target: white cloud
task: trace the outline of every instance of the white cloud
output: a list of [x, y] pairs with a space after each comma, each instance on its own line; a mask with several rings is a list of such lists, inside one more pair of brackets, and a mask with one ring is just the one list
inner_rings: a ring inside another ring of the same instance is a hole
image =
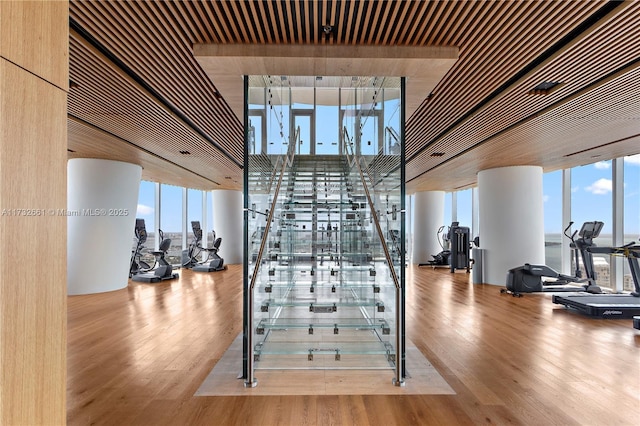
[[640, 154], [637, 154], [635, 155], [624, 157], [624, 162], [628, 164], [636, 165], [640, 165]]
[[549, 201], [550, 197], [547, 195], [543, 195], [543, 202], [545, 203]]
[[571, 192], [573, 193], [577, 192], [580, 188], [579, 186], [576, 186], [571, 188]]
[[612, 191], [612, 181], [613, 180], [602, 178], [592, 184], [584, 189], [596, 195], [603, 195], [608, 193]]
[[141, 216], [142, 215], [148, 215], [153, 213], [154, 212], [154, 208], [143, 204], [138, 204], [137, 207], [137, 215]]
[[605, 169], [609, 169], [611, 167], [611, 163], [608, 161], [600, 161], [593, 164], [596, 169], [601, 169], [601, 170]]

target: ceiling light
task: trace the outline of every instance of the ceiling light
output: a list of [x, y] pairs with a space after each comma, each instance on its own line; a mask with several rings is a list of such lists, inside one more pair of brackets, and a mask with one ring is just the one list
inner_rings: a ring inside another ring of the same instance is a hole
[[330, 37], [335, 34], [336, 27], [334, 25], [330, 25], [324, 24], [326, 25], [322, 25], [322, 34], [326, 37]]
[[559, 88], [563, 83], [556, 81], [543, 81], [537, 85], [527, 93], [533, 95], [547, 95]]
[[185, 150], [180, 150], [179, 153], [183, 155], [190, 155], [191, 153], [189, 151]]
[[435, 152], [430, 154], [431, 157], [441, 157], [445, 155], [445, 153], [443, 152]]

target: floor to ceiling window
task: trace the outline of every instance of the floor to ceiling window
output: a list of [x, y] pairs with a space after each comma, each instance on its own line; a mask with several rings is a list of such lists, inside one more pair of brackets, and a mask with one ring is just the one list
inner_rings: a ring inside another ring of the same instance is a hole
[[166, 256], [167, 261], [174, 265], [181, 265], [182, 239], [183, 232], [182, 219], [182, 188], [177, 186], [161, 184], [161, 217], [159, 229], [163, 232], [163, 238], [171, 238], [171, 244]]
[[[632, 241], [639, 243], [640, 239], [640, 154], [638, 155], [624, 157], [624, 211], [623, 215], [624, 231], [624, 242], [628, 243]], [[623, 289], [631, 292], [634, 288], [627, 260], [625, 258], [624, 267], [624, 278]]]
[[568, 224], [562, 224], [562, 170], [543, 174], [543, 195], [544, 217], [545, 245], [545, 264], [558, 272], [561, 272], [562, 255], [561, 250], [562, 239], [566, 238], [563, 234], [563, 230]]
[[[603, 221], [604, 225], [599, 237], [593, 241], [599, 246], [611, 246], [612, 242], [612, 181], [611, 160], [601, 161], [571, 169], [571, 206], [572, 218], [574, 222], [573, 231], [579, 230], [584, 222], [593, 221]], [[610, 259], [608, 255], [593, 255], [594, 267], [597, 277], [597, 284], [604, 287], [610, 287]]]

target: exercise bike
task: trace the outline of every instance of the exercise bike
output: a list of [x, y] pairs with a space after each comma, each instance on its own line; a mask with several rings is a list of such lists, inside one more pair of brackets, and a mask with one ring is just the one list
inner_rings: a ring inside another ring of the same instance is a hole
[[[546, 265], [535, 265], [527, 264], [509, 270], [506, 279], [506, 288], [501, 289], [501, 293], [508, 293], [521, 298], [522, 293], [547, 292], [586, 292], [599, 295], [603, 290], [596, 284], [596, 274], [593, 262], [593, 256], [589, 249], [595, 246], [593, 239], [599, 236], [604, 223], [599, 221], [584, 223], [579, 231], [574, 231], [571, 235], [567, 234], [574, 222], [570, 222], [564, 231], [564, 235], [571, 240], [572, 257], [575, 263], [574, 276], [561, 274]], [[584, 279], [580, 267], [580, 257], [583, 263], [586, 277]], [[543, 278], [554, 278], [556, 281], [544, 281]], [[575, 238], [577, 233], [579, 238]]]
[[149, 252], [155, 256], [155, 261], [153, 267], [147, 272], [134, 274], [131, 278], [134, 281], [138, 282], [155, 283], [166, 280], [178, 279], [179, 275], [178, 273], [174, 273], [172, 265], [168, 263], [165, 257], [168, 250], [171, 244], [171, 239], [167, 238], [165, 239], [162, 230], [158, 229], [158, 234], [161, 240], [158, 251]]

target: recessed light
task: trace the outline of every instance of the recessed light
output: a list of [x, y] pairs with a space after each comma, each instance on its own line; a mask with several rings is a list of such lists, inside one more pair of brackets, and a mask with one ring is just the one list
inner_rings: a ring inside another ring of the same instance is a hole
[[191, 153], [189, 151], [185, 150], [180, 150], [179, 153], [183, 155], [190, 155]]
[[431, 157], [441, 157], [445, 155], [445, 153], [443, 152], [435, 152], [430, 154]]

